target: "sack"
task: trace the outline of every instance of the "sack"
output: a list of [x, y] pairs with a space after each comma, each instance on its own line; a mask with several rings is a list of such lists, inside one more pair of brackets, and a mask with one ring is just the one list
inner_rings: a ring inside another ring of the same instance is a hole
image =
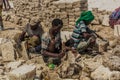
[[83, 51], [88, 47], [88, 43], [85, 41], [83, 41], [79, 43], [77, 47], [77, 49], [79, 52]]
[[[86, 41], [82, 41], [78, 44], [77, 49], [79, 52], [83, 51], [89, 47], [92, 47], [90, 46], [92, 38], [93, 39], [97, 39], [93, 36], [92, 36]], [[92, 46], [94, 45], [93, 43]]]

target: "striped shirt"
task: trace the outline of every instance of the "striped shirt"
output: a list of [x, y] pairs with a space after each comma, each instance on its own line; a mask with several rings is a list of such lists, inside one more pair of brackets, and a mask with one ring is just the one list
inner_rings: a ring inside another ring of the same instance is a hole
[[71, 37], [74, 41], [74, 46], [76, 49], [79, 43], [80, 42], [85, 40], [85, 38], [84, 38], [82, 33], [86, 32], [90, 33], [92, 31], [85, 25], [84, 21], [80, 21], [78, 25], [77, 26], [76, 25], [74, 29]]

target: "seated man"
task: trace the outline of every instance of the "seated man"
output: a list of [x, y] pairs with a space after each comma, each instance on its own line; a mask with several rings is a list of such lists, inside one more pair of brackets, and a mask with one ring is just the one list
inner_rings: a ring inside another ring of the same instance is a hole
[[74, 29], [72, 34], [71, 39], [66, 42], [66, 46], [69, 46], [79, 51], [80, 52], [84, 51], [85, 50], [92, 44], [93, 45], [92, 43], [96, 42], [95, 41], [95, 39], [93, 35], [92, 34], [92, 30], [89, 29], [87, 25], [88, 25], [92, 22], [90, 21], [93, 21], [94, 17], [91, 11], [84, 11], [86, 12], [82, 12], [79, 19], [76, 21], [76, 25]]
[[44, 61], [48, 63], [51, 62], [54, 64], [59, 65], [61, 62], [61, 58], [65, 55], [64, 52], [60, 51], [63, 49], [61, 49], [62, 45], [60, 34], [60, 31], [63, 25], [63, 24], [62, 20], [58, 19], [54, 19], [52, 22], [52, 26], [49, 30], [49, 32], [44, 33], [42, 37], [42, 48], [41, 53], [43, 56]]
[[33, 18], [30, 20], [30, 24], [29, 22], [25, 27], [25, 28], [21, 34], [17, 34], [16, 33], [15, 40], [18, 44], [18, 46], [19, 46], [21, 42], [27, 40], [28, 51], [33, 53], [34, 52], [40, 52], [41, 48], [41, 37], [44, 31], [43, 30], [41, 24], [40, 26], [40, 22], [39, 19], [35, 18]]

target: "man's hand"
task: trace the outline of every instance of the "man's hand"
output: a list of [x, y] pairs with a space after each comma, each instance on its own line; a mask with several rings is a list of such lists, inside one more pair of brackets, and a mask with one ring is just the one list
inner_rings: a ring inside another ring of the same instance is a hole
[[91, 36], [90, 39], [90, 43], [95, 43], [96, 39], [94, 36]]
[[73, 48], [69, 47], [65, 47], [66, 50], [71, 50]]
[[88, 39], [88, 38], [92, 36], [88, 33], [86, 32], [84, 32], [83, 35], [84, 38]]
[[65, 56], [65, 52], [60, 52], [62, 53], [58, 54], [58, 58], [61, 58]]
[[71, 48], [71, 50], [73, 53], [77, 53], [77, 50], [73, 48]]
[[73, 48], [71, 48], [71, 50], [75, 57], [79, 54], [77, 50]]

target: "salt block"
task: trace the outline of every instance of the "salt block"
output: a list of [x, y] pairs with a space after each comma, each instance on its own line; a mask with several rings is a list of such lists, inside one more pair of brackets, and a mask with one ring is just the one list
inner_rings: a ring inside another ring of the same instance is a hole
[[21, 54], [24, 60], [29, 60], [30, 58], [29, 52], [28, 54], [25, 44], [26, 46], [26, 42], [25, 41], [21, 43], [22, 49], [22, 50]]
[[102, 25], [107, 26], [109, 26], [109, 15], [104, 15]]
[[114, 28], [114, 36], [118, 36], [116, 37], [120, 36], [120, 25], [115, 25]]
[[9, 80], [33, 80], [36, 73], [36, 69], [34, 68], [37, 68], [33, 65], [24, 65], [20, 67], [11, 71], [10, 73], [9, 71], [8, 77], [9, 75]]
[[14, 61], [15, 59], [15, 54], [13, 45], [11, 41], [9, 41], [3, 44], [0, 45], [2, 46], [0, 46], [3, 59], [3, 61]]

